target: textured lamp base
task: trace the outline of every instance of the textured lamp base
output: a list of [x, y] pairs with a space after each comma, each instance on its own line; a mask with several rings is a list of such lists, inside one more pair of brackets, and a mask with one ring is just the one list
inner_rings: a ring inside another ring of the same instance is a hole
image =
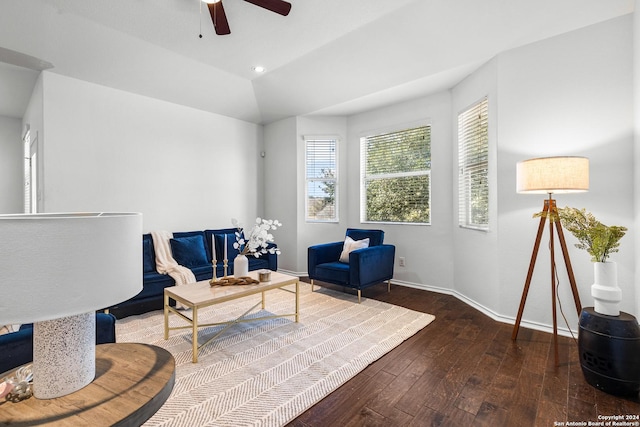
[[67, 395], [80, 389], [92, 382], [95, 377], [95, 348], [96, 326], [95, 313], [91, 312], [70, 317], [34, 323], [34, 345], [33, 366], [34, 396], [39, 399], [50, 399]]

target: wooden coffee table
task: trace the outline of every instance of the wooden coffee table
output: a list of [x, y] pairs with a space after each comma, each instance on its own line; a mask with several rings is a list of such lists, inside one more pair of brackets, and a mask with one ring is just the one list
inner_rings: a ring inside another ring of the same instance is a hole
[[[211, 286], [208, 280], [179, 286], [164, 288], [164, 340], [169, 339], [169, 331], [192, 328], [192, 343], [193, 363], [197, 363], [199, 349], [218, 337], [230, 327], [237, 323], [270, 319], [274, 318], [295, 316], [295, 322], [299, 322], [299, 281], [297, 277], [271, 271], [271, 281], [250, 285], [236, 285], [227, 286], [217, 285]], [[198, 319], [198, 310], [209, 306], [249, 296], [261, 293], [261, 300], [236, 319], [224, 322], [199, 324]], [[260, 305], [265, 310], [265, 292], [277, 289], [295, 294], [295, 312], [261, 317], [244, 318], [248, 314]], [[201, 345], [198, 345], [197, 333], [199, 328], [212, 326], [225, 325], [227, 326]], [[169, 327], [169, 313], [174, 313], [189, 323], [191, 325]], [[191, 318], [182, 311], [170, 306], [169, 301], [170, 297], [192, 311]], [[258, 280], [258, 271], [249, 272], [249, 276]], [[295, 284], [295, 291], [291, 291], [283, 287]]]

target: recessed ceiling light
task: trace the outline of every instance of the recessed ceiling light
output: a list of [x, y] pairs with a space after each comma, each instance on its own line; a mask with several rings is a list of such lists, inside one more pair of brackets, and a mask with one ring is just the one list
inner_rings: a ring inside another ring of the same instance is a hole
[[261, 66], [254, 66], [253, 69], [256, 73], [262, 73], [266, 71], [265, 67]]

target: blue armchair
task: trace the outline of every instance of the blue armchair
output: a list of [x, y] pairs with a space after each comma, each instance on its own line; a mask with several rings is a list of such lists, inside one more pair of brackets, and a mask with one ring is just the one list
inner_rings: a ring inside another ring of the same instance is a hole
[[308, 273], [313, 290], [315, 280], [326, 282], [356, 289], [358, 294], [358, 299], [360, 303], [362, 289], [387, 281], [388, 290], [390, 291], [390, 282], [393, 276], [394, 269], [395, 245], [383, 244], [384, 230], [368, 230], [347, 228], [346, 236], [358, 241], [369, 237], [369, 247], [354, 250], [349, 253], [348, 262], [341, 262], [340, 258], [345, 242], [337, 242], [315, 245], [308, 248]]

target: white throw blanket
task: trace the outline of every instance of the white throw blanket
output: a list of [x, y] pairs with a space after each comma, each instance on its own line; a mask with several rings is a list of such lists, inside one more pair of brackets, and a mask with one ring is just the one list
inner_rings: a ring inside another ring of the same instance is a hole
[[[173, 258], [170, 246], [170, 239], [173, 238], [173, 233], [166, 231], [152, 231], [151, 233], [154, 245], [156, 257], [156, 263], [157, 271], [162, 274], [168, 274], [174, 279], [177, 285], [180, 285], [197, 282], [193, 273], [189, 268], [179, 265], [175, 259]], [[177, 308], [182, 308], [178, 302]]]

